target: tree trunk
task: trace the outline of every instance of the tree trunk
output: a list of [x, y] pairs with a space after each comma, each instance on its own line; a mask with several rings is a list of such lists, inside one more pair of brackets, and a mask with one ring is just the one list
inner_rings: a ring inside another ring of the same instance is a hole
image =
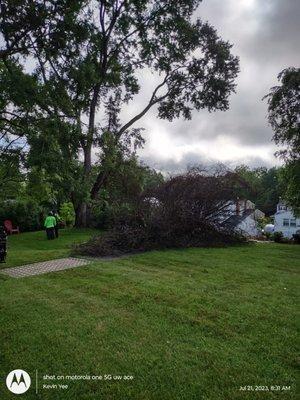
[[[78, 228], [84, 228], [89, 226], [90, 224], [90, 209], [89, 205], [87, 201], [84, 201], [76, 207], [75, 212], [75, 226]], [[91, 152], [92, 146], [90, 145], [86, 145], [84, 149], [84, 171], [83, 182], [86, 182], [89, 178], [90, 173], [91, 169]]]
[[84, 149], [84, 176], [85, 180], [89, 175], [91, 170], [92, 165], [91, 154], [92, 146], [91, 144], [87, 144]]
[[82, 228], [87, 226], [87, 203], [85, 202], [83, 202], [76, 208], [75, 213], [75, 226], [78, 228]]
[[108, 173], [103, 171], [98, 174], [98, 175], [91, 190], [91, 199], [94, 200], [96, 199], [98, 195], [100, 190], [107, 181], [108, 175]]
[[[90, 180], [90, 175], [92, 167], [92, 146], [94, 137], [95, 125], [95, 116], [98, 98], [101, 84], [99, 82], [94, 89], [93, 95], [90, 106], [89, 119], [89, 125], [85, 143], [83, 146], [84, 160], [84, 172], [83, 180], [84, 184]], [[76, 212], [76, 227], [86, 227], [90, 225], [90, 207], [88, 201], [83, 201], [79, 206]]]

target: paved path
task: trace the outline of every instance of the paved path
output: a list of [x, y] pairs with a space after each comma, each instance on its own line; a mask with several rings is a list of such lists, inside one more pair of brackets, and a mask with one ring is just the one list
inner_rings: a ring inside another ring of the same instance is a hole
[[49, 260], [51, 261], [42, 262], [15, 267], [3, 269], [0, 270], [0, 272], [14, 278], [19, 278], [36, 275], [44, 274], [50, 272], [60, 271], [89, 264], [91, 260], [72, 258], [61, 258], [63, 259]]

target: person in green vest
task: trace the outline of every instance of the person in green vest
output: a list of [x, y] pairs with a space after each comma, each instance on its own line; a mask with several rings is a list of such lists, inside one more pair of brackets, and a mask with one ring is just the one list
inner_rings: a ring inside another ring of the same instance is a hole
[[56, 220], [54, 216], [53, 217], [53, 212], [50, 211], [47, 216], [44, 223], [44, 226], [46, 230], [47, 238], [49, 240], [53, 240], [55, 237], [55, 232]]

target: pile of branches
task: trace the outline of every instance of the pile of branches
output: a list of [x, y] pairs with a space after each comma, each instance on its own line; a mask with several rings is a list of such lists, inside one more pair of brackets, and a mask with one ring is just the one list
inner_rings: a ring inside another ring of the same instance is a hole
[[235, 196], [236, 188], [238, 184], [237, 177], [229, 172], [219, 172], [212, 175], [196, 169], [182, 175], [174, 177], [155, 188], [142, 194], [135, 210], [131, 214], [122, 216], [112, 229], [76, 247], [75, 252], [79, 254], [97, 256], [116, 255], [156, 249], [213, 246], [236, 243], [246, 240], [236, 233], [231, 225], [227, 221], [230, 211], [229, 206]]

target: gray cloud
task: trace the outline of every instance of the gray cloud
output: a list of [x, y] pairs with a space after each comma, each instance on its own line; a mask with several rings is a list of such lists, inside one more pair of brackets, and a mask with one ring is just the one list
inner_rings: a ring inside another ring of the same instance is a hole
[[300, 2], [297, 0], [269, 0], [261, 2], [260, 8], [261, 10], [258, 28], [255, 34], [255, 40], [251, 40], [245, 41], [244, 47], [247, 54], [255, 57], [259, 61], [269, 64], [273, 63], [283, 65], [287, 67], [291, 65], [299, 63], [299, 30]]
[[216, 159], [206, 157], [204, 153], [196, 152], [188, 152], [183, 155], [181, 159], [177, 161], [173, 159], [169, 159], [163, 160], [154, 156], [143, 157], [144, 162], [151, 167], [156, 169], [166, 174], [175, 174], [184, 172], [190, 167], [202, 166], [207, 167], [215, 166], [219, 164], [223, 165], [230, 169], [234, 169], [238, 165], [246, 164], [252, 168], [261, 167], [265, 167], [269, 168], [275, 165], [271, 162], [266, 162], [262, 157], [256, 157], [238, 158], [233, 161], [221, 162], [216, 158]]
[[[261, 99], [277, 81], [277, 75], [284, 68], [291, 66], [298, 66], [300, 61], [299, 42], [300, 1], [296, 0], [204, 0], [195, 15], [209, 21], [218, 31], [221, 37], [233, 44], [232, 52], [240, 57], [241, 72], [237, 80], [236, 94], [231, 95], [230, 111], [210, 113], [204, 111], [194, 112], [192, 121], [175, 120], [171, 123], [157, 119], [156, 113], [154, 109], [138, 124], [145, 127], [147, 143], [145, 149], [140, 153], [143, 160], [159, 169], [175, 171], [199, 160], [207, 162], [211, 159], [224, 161], [235, 164], [242, 162], [255, 166], [262, 165], [270, 166], [279, 162], [272, 155], [276, 149], [272, 140], [273, 133], [267, 122], [267, 103]], [[128, 108], [123, 116], [125, 117], [141, 108], [150, 94], [156, 80], [148, 75], [141, 79], [143, 89], [135, 104]], [[227, 143], [227, 154], [220, 156], [220, 138]]]

